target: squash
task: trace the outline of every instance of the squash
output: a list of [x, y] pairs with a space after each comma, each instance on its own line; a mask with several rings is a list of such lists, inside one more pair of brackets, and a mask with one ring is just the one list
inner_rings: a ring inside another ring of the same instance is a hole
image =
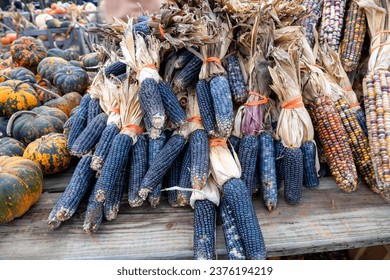
[[67, 136], [63, 134], [59, 133], [51, 133], [41, 137], [28, 145], [23, 154], [24, 158], [31, 160], [38, 164], [40, 166], [41, 170], [44, 175], [49, 174], [54, 174], [65, 171], [69, 168], [72, 158], [67, 147]]
[[87, 72], [83, 69], [78, 67], [72, 66], [67, 66], [57, 71], [54, 80], [54, 85], [58, 88], [61, 93], [65, 94], [71, 92], [75, 92], [82, 93], [88, 88], [89, 84], [89, 77]]
[[75, 92], [71, 92], [64, 95], [65, 96], [55, 98], [48, 101], [43, 105], [46, 106], [59, 109], [62, 111], [69, 117], [72, 109], [76, 107], [80, 104], [82, 97], [79, 93]]
[[[7, 136], [6, 129], [8, 122], [9, 119], [8, 118], [0, 117], [0, 138], [2, 138]], [[74, 111], [72, 110], [70, 114], [71, 114], [71, 116]]]
[[10, 74], [10, 78], [13, 80], [17, 80], [26, 81], [29, 83], [35, 84], [37, 82], [35, 74], [33, 73], [29, 70], [25, 68], [19, 68], [12, 70]]
[[16, 218], [21, 216], [27, 212], [31, 206], [37, 202], [41, 195], [43, 187], [43, 175], [38, 165], [32, 161], [21, 157], [16, 157], [0, 156], [0, 224], [7, 223]]
[[1, 57], [3, 59], [7, 59], [11, 57], [10, 52], [6, 52], [2, 54]]
[[9, 137], [5, 137], [0, 139], [0, 156], [11, 156], [9, 157], [16, 156], [23, 156], [23, 153], [25, 149], [26, 148], [24, 144], [17, 140], [13, 138]]
[[11, 43], [15, 41], [17, 38], [17, 34], [12, 32], [11, 33], [7, 33], [6, 36], [6, 38], [9, 38], [11, 42]]
[[55, 75], [57, 71], [65, 67], [66, 66], [70, 66], [71, 64], [67, 61], [61, 58], [55, 57], [50, 57], [43, 59], [39, 65], [38, 66], [38, 72], [41, 77], [46, 79], [50, 82], [52, 83]]
[[65, 57], [65, 59], [69, 61], [78, 61], [80, 57], [80, 55], [78, 51], [76, 50], [70, 49], [68, 49], [64, 51], [66, 59]]
[[82, 62], [81, 61], [71, 60], [69, 61], [71, 65], [76, 67], [83, 68], [84, 70], [84, 66]]
[[62, 21], [61, 24], [61, 26], [59, 27], [64, 28], [68, 28], [71, 24], [71, 22], [69, 21]]
[[23, 110], [29, 110], [34, 108], [39, 105], [39, 101], [38, 96], [36, 92], [32, 86], [25, 82], [17, 80], [10, 80], [0, 84], [0, 116], [10, 117], [12, 115], [16, 112]]
[[46, 56], [46, 50], [41, 40], [30, 37], [21, 37], [12, 43], [10, 51], [13, 61], [19, 65], [24, 67], [30, 70], [35, 73], [38, 65]]
[[54, 48], [47, 51], [47, 57], [58, 57], [62, 58], [66, 60], [66, 55], [64, 51], [60, 49], [56, 48]]
[[21, 111], [14, 114], [10, 119], [7, 126], [7, 135], [11, 136], [27, 145], [32, 142], [41, 137], [50, 133], [55, 132], [62, 133], [64, 124], [68, 119], [65, 113], [60, 110], [61, 109], [46, 107], [48, 106], [41, 106], [29, 111]]
[[102, 58], [102, 56], [98, 53], [91, 53], [84, 55], [82, 58], [82, 60], [84, 67], [88, 68], [92, 67], [96, 67], [101, 62]]
[[7, 45], [11, 44], [11, 39], [6, 37], [1, 37], [1, 39], [0, 40], [2, 45]]
[[50, 100], [53, 99], [57, 98], [61, 96], [56, 87], [52, 86], [52, 84], [46, 79], [40, 79], [34, 86], [38, 95], [39, 100], [43, 103], [45, 103]]
[[47, 28], [46, 21], [54, 18], [50, 15], [46, 14], [41, 14], [37, 16], [36, 15], [35, 22], [39, 29]]
[[52, 29], [56, 28], [60, 28], [61, 26], [61, 22], [60, 20], [56, 18], [51, 18], [53, 19], [48, 19], [46, 22], [46, 24], [47, 28]]

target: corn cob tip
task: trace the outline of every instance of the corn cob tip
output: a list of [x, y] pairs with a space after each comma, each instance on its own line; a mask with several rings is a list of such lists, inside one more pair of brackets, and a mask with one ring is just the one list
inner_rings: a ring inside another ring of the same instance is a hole
[[149, 197], [149, 202], [152, 208], [157, 208], [158, 204], [159, 206], [160, 201], [160, 197]]
[[148, 195], [151, 191], [150, 189], [145, 188], [141, 188], [138, 192], [139, 197], [144, 201], [147, 199]]
[[390, 203], [390, 190], [389, 188], [385, 188], [380, 194], [387, 203]]
[[55, 218], [51, 220], [48, 223], [48, 227], [50, 230], [54, 230], [58, 228], [61, 224], [61, 221], [59, 221]]
[[92, 159], [92, 161], [90, 167], [92, 170], [96, 171], [100, 171], [102, 169], [103, 165], [103, 163], [104, 163], [102, 158], [100, 157], [98, 157], [94, 155]]
[[143, 200], [141, 199], [136, 199], [130, 200], [129, 198], [128, 202], [130, 206], [130, 207], [135, 208], [135, 207], [139, 207], [143, 204]]
[[119, 211], [119, 207], [116, 206], [112, 208], [106, 216], [106, 219], [109, 221], [114, 220], [116, 218]]
[[95, 198], [98, 202], [104, 202], [105, 200], [105, 192], [102, 190], [97, 190], [97, 192]]
[[62, 222], [65, 221], [70, 218], [68, 214], [69, 214], [69, 210], [67, 209], [63, 209], [63, 208], [59, 210], [56, 214], [56, 218], [57, 220]]
[[89, 235], [93, 235], [97, 230], [98, 229], [98, 225], [90, 223], [88, 223], [83, 225], [83, 231]]
[[177, 206], [175, 207], [183, 207], [189, 205], [189, 202], [188, 197], [187, 197], [180, 193], [179, 195], [178, 193], [177, 199], [177, 203], [176, 201]]
[[272, 203], [270, 203], [266, 205], [267, 210], [270, 212], [271, 212], [276, 208], [274, 204]]
[[152, 120], [152, 124], [154, 128], [159, 129], [160, 129], [164, 126], [165, 120], [165, 116], [154, 116]]
[[206, 180], [201, 178], [195, 177], [193, 177], [192, 180], [193, 184], [192, 188], [198, 190], [202, 190], [206, 183], [207, 179]]

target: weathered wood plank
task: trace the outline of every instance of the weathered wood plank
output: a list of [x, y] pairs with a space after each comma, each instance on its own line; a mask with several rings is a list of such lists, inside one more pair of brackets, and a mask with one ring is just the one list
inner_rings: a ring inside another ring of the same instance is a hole
[[[156, 210], [147, 205], [137, 208], [130, 208], [125, 201], [116, 220], [104, 223], [95, 236], [89, 236], [82, 231], [82, 215], [86, 205], [81, 206], [79, 212], [56, 231], [47, 230], [46, 220], [49, 213], [69, 178], [70, 170], [66, 175], [45, 179], [45, 189], [58, 193], [44, 193], [38, 203], [23, 217], [0, 227], [0, 259], [192, 259], [193, 213], [190, 208], [172, 208], [164, 201]], [[303, 204], [293, 207], [284, 202], [282, 193], [279, 194], [279, 204], [277, 209], [271, 213], [267, 213], [258, 197], [253, 200], [264, 236], [269, 256], [280, 256], [378, 245], [383, 244], [390, 244], [390, 205], [385, 203], [380, 196], [374, 194], [362, 185], [352, 194], [345, 193], [339, 189], [331, 178], [322, 178], [320, 189], [304, 190]], [[217, 254], [223, 257], [226, 253], [221, 226], [217, 226]]]

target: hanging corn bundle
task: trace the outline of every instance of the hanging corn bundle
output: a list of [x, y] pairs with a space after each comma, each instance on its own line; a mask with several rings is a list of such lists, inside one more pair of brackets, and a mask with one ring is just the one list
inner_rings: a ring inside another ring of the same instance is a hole
[[[284, 147], [283, 155], [284, 175], [284, 197], [287, 202], [292, 205], [300, 204], [302, 197], [303, 173], [314, 172], [313, 177], [317, 175], [315, 169], [304, 170], [304, 158], [301, 148], [304, 143], [314, 141], [314, 131], [311, 120], [302, 100], [300, 84], [300, 72], [298, 50], [293, 44], [287, 52], [278, 48], [274, 50], [273, 55], [276, 65], [274, 68], [270, 68], [270, 74], [273, 80], [271, 87], [275, 92], [282, 103], [282, 108], [275, 133], [282, 143]], [[315, 150], [310, 159], [314, 163], [315, 156]]]
[[314, 35], [315, 31], [320, 19], [323, 7], [324, 1], [325, 0], [305, 0], [301, 3], [306, 9], [308, 13], [308, 15], [302, 19], [302, 21], [301, 25], [305, 28], [306, 32], [305, 34], [308, 42], [311, 47], [313, 47], [315, 42]]
[[354, 71], [357, 67], [360, 60], [363, 48], [364, 38], [365, 38], [367, 25], [366, 21], [366, 17], [364, 9], [359, 7], [358, 0], [350, 1], [345, 22], [345, 26], [343, 34], [343, 38], [340, 47], [340, 55], [342, 64], [346, 72]]
[[363, 81], [363, 88], [364, 104], [366, 113], [369, 141], [371, 152], [371, 157], [376, 177], [376, 185], [375, 191], [379, 193], [386, 201], [390, 202], [390, 164], [389, 155], [390, 157], [388, 135], [390, 128], [390, 109], [389, 96], [390, 74], [389, 70], [390, 62], [390, 38], [389, 34], [390, 24], [390, 12], [389, 14], [390, 4], [386, 1], [378, 1], [368, 0], [359, 2], [360, 7], [364, 8], [367, 16], [369, 32], [371, 37], [370, 57], [368, 67], [368, 72]]
[[81, 133], [87, 125], [88, 115], [88, 108], [91, 98], [90, 94], [85, 94], [82, 98], [76, 114], [75, 114], [73, 123], [69, 131], [68, 141], [67, 144], [67, 148], [70, 150], [76, 140]]

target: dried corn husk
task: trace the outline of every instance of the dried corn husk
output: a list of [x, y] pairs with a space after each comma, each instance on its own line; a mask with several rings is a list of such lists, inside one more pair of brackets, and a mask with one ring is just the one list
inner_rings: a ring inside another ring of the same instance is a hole
[[[192, 90], [189, 91], [188, 98], [188, 102], [187, 117], [189, 120], [193, 118], [196, 118], [200, 119], [201, 117], [197, 99], [196, 96], [196, 91], [192, 89]], [[202, 129], [204, 130], [203, 124], [195, 121], [189, 121], [188, 124], [188, 134], [190, 134], [194, 131], [198, 129]]]
[[217, 185], [217, 184], [211, 175], [210, 175], [205, 186], [201, 189], [203, 190], [192, 189], [192, 194], [190, 198], [190, 204], [193, 209], [195, 205], [195, 201], [199, 200], [203, 200], [207, 199], [214, 203], [214, 204], [218, 206], [220, 202], [220, 189], [221, 187]]

